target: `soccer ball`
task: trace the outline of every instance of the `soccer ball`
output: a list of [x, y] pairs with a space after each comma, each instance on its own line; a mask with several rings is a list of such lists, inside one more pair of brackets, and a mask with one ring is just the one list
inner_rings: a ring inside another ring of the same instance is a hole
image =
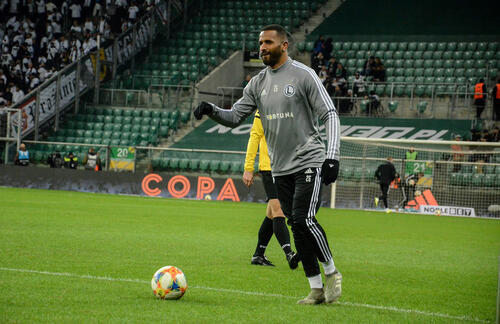
[[414, 186], [415, 184], [415, 180], [414, 179], [410, 179], [409, 181], [409, 185]]
[[185, 275], [181, 270], [174, 266], [166, 266], [159, 269], [153, 276], [151, 283], [153, 292], [154, 292], [155, 296], [161, 299], [178, 299], [182, 297], [186, 291], [188, 286]]
[[422, 194], [420, 190], [416, 190], [415, 193], [415, 195], [416, 197], [421, 195]]
[[436, 216], [440, 216], [441, 214], [441, 210], [439, 209], [438, 208], [435, 212]]

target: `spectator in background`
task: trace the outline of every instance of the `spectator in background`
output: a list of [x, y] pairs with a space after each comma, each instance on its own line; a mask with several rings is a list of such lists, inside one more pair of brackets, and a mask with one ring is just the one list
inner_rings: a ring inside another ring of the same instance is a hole
[[492, 142], [490, 133], [489, 132], [487, 129], [483, 129], [480, 141], [483, 142]]
[[[94, 33], [98, 28], [109, 39], [120, 32], [120, 18], [124, 17], [127, 21], [129, 4], [128, 0], [118, 0], [109, 2], [105, 16], [99, 21], [96, 17], [104, 15], [104, 7], [102, 7], [102, 0], [75, 0], [71, 1], [51, 0], [0, 0], [0, 76], [5, 77], [3, 85], [4, 90], [0, 89], [0, 102], [8, 105], [18, 101], [21, 93], [27, 94], [32, 89], [45, 81], [65, 65], [81, 57], [84, 28]], [[112, 16], [106, 13], [114, 12], [118, 22], [116, 34], [111, 33], [111, 25], [105, 23], [105, 20], [112, 21]], [[72, 17], [77, 18], [69, 34], [67, 28], [63, 30], [63, 23]], [[135, 2], [130, 5], [138, 7], [136, 19], [142, 14], [143, 2]], [[95, 9], [95, 15], [87, 20], [87, 25], [83, 27], [83, 19], [90, 17], [89, 4], [91, 9]], [[91, 49], [96, 47], [95, 39], [91, 38], [89, 42]], [[157, 1], [151, 1], [148, 5], [154, 6]], [[19, 87], [17, 92], [15, 85]], [[91, 6], [96, 2], [95, 7]], [[82, 9], [83, 4], [86, 8]]]
[[481, 78], [477, 84], [475, 85], [474, 96], [474, 105], [476, 108], [476, 118], [479, 119], [482, 113], [485, 108], [487, 91], [486, 86], [484, 82], [484, 79]]
[[95, 17], [101, 17], [103, 14], [103, 10], [102, 6], [100, 2], [100, 0], [96, 0], [93, 11], [92, 15]]
[[500, 132], [499, 127], [495, 126], [492, 131], [490, 135], [490, 138], [492, 142], [500, 142]]
[[493, 120], [498, 121], [500, 121], [500, 79], [498, 79], [492, 90], [493, 106]]
[[330, 60], [332, 51], [333, 51], [332, 38], [328, 38], [325, 42], [323, 46], [322, 52], [326, 61]]
[[325, 87], [329, 95], [335, 97], [343, 97], [345, 94], [347, 89], [346, 84], [347, 86], [346, 80], [341, 77], [331, 77], [330, 75], [328, 79], [327, 79]]
[[77, 169], [78, 163], [78, 158], [75, 156], [74, 156], [72, 152], [69, 152], [67, 156], [64, 157], [64, 167], [66, 168], [73, 169]]
[[15, 104], [19, 102], [23, 99], [25, 94], [24, 94], [23, 90], [20, 89], [19, 85], [15, 85], [13, 90], [11, 91], [12, 93], [12, 103]]
[[82, 29], [78, 22], [78, 20], [73, 20], [73, 25], [70, 29], [70, 30], [74, 35], [78, 35], [82, 33]]
[[323, 35], [320, 35], [318, 39], [314, 44], [313, 53], [315, 55], [316, 55], [321, 52], [322, 52], [324, 44], [324, 39]]
[[131, 23], [135, 23], [137, 16], [140, 10], [139, 9], [135, 2], [132, 2], [131, 6], [128, 8], [129, 18], [129, 19]]
[[99, 154], [100, 153], [95, 152], [95, 148], [90, 148], [83, 161], [84, 166], [86, 170], [100, 171], [101, 169], [101, 160]]
[[375, 63], [373, 68], [372, 73], [374, 81], [384, 82], [385, 80], [385, 67], [382, 62], [379, 56], [375, 58]]
[[319, 78], [325, 86], [326, 81], [327, 83], [328, 75], [328, 71], [326, 66], [324, 64], [322, 67], [321, 65], [321, 69], [318, 73]]
[[474, 128], [470, 130], [471, 134], [471, 141], [480, 141], [481, 137], [481, 131], [479, 129], [475, 128]]
[[336, 75], [336, 71], [338, 62], [337, 62], [335, 57], [331, 57], [327, 62], [327, 66], [328, 72], [329, 75], [334, 76]]
[[73, 2], [69, 7], [70, 12], [71, 10], [71, 19], [74, 20], [79, 21], [77, 22], [81, 23], [81, 19], [82, 7], [79, 3], [78, 1], [73, 1]]
[[48, 158], [47, 163], [49, 164], [50, 168], [62, 168], [64, 162], [59, 152], [54, 152], [56, 153], [52, 153]]
[[93, 22], [91, 18], [92, 17], [86, 17], [85, 23], [84, 26], [84, 31], [87, 33], [91, 33], [91, 34], [95, 32], [95, 27]]
[[334, 76], [338, 78], [341, 77], [339, 78], [347, 79], [347, 71], [343, 66], [341, 62], [337, 63], [337, 67]]
[[380, 106], [380, 99], [379, 97], [374, 90], [371, 90], [369, 95], [368, 97], [369, 103], [369, 107], [368, 107], [370, 115], [375, 114], [377, 113], [378, 109]]
[[375, 67], [375, 58], [374, 56], [370, 56], [368, 60], [365, 62], [363, 71], [363, 75], [366, 77], [371, 76], [373, 75], [373, 71]]
[[26, 148], [26, 144], [22, 143], [21, 144], [18, 151], [16, 152], [15, 159], [14, 161], [15, 165], [24, 166], [28, 166], [30, 162], [30, 156], [29, 152]]
[[312, 61], [311, 68], [318, 74], [322, 66], [326, 65], [326, 60], [325, 60], [322, 52], [320, 52], [313, 56]]
[[83, 5], [82, 12], [84, 17], [90, 17], [92, 12], [92, 0], [83, 0]]
[[[462, 146], [460, 145], [454, 144], [450, 146], [453, 152], [452, 157], [452, 161], [455, 162], [460, 162], [464, 161], [464, 155], [462, 152]], [[455, 172], [459, 172], [461, 168], [461, 164], [457, 163], [455, 163], [454, 165], [453, 163], [453, 168], [452, 172], [457, 173]], [[457, 134], [456, 136], [455, 134], [455, 141], [461, 141], [461, 136]]]
[[356, 71], [355, 78], [353, 81], [353, 95], [357, 97], [358, 96], [364, 96], [365, 94], [365, 86], [364, 77], [359, 74], [361, 73], [357, 72]]

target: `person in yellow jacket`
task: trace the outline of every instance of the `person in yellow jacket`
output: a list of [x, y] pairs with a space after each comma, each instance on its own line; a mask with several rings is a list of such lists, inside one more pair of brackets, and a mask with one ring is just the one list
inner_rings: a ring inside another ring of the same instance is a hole
[[267, 197], [268, 206], [267, 204], [266, 216], [263, 221], [259, 230], [257, 247], [251, 260], [251, 264], [267, 266], [274, 266], [265, 255], [265, 251], [268, 244], [274, 233], [280, 245], [284, 252], [290, 268], [294, 269], [298, 267], [299, 257], [291, 248], [289, 231], [286, 225], [284, 214], [280, 206], [274, 181], [271, 172], [271, 165], [263, 128], [258, 110], [255, 116], [248, 143], [243, 176], [243, 182], [249, 187], [254, 183], [254, 166], [257, 153], [259, 150], [259, 172], [261, 175]]

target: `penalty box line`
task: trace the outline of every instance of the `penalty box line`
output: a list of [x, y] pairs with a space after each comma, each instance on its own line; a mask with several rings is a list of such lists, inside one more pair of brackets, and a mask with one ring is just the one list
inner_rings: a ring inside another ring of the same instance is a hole
[[[426, 316], [474, 322], [483, 323], [493, 323], [489, 321], [466, 316], [457, 316], [441, 313], [423, 311], [411, 309], [406, 309], [390, 306], [375, 305], [343, 301], [335, 303], [346, 306], [381, 310], [402, 313], [411, 313]], [[19, 272], [53, 276], [67, 277], [83, 279], [109, 281], [128, 282], [132, 282], [144, 284], [150, 283], [150, 281], [138, 279], [118, 278], [104, 276], [82, 275], [64, 272], [54, 272], [24, 269], [0, 267], [0, 271]], [[255, 296], [271, 297], [275, 297], [293, 299], [297, 299], [302, 297], [288, 296], [280, 294], [264, 293], [249, 291], [231, 289], [200, 286], [188, 286], [191, 288], [196, 289], [230, 293]]]

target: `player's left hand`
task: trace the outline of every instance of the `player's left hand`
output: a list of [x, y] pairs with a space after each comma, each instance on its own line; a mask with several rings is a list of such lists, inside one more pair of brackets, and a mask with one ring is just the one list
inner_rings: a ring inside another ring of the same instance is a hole
[[323, 164], [321, 174], [322, 178], [322, 182], [326, 185], [328, 185], [331, 183], [335, 182], [338, 176], [339, 170], [339, 162], [338, 160], [330, 159], [326, 159]]
[[202, 115], [207, 115], [213, 112], [213, 107], [209, 103], [202, 101], [194, 111], [193, 113], [196, 119], [199, 120], [204, 116]]
[[248, 171], [244, 171], [243, 178], [242, 178], [245, 185], [249, 187], [253, 184], [254, 180], [254, 176], [253, 172]]

